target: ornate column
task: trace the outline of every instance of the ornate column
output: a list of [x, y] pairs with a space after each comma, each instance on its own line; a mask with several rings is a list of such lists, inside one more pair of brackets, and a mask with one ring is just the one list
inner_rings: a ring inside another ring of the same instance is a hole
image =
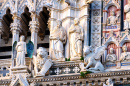
[[84, 24], [82, 25], [86, 25], [84, 27], [84, 46], [89, 46], [89, 13], [88, 12], [89, 4], [86, 4], [86, 5], [84, 9], [85, 10], [84, 14], [85, 12], [84, 17], [85, 15], [84, 20]]
[[[11, 26], [12, 37], [12, 47], [15, 41], [19, 41], [19, 34], [21, 30], [20, 29], [20, 17], [18, 17], [15, 13], [13, 16], [13, 24], [12, 22], [10, 28]], [[14, 61], [12, 61], [12, 66], [10, 67], [14, 67]], [[13, 52], [12, 54], [12, 59], [13, 57]]]
[[15, 41], [19, 41], [19, 32], [21, 31], [20, 28], [20, 17], [18, 17], [15, 13], [13, 16], [13, 24], [12, 22], [10, 28], [11, 26], [12, 37], [13, 35], [12, 40], [12, 46]]
[[91, 9], [92, 7], [91, 11], [92, 9], [91, 14], [93, 14], [91, 17], [91, 28], [92, 26], [91, 31], [91, 41], [92, 51], [95, 51], [95, 48], [101, 46], [101, 35], [102, 31], [101, 33], [102, 26], [101, 28], [102, 23], [101, 25], [102, 21], [101, 23], [102, 14], [101, 16], [102, 9], [101, 11], [102, 7], [102, 0], [94, 0], [92, 4], [91, 5]]
[[38, 18], [36, 14], [32, 12], [31, 14], [32, 22], [31, 20], [29, 24], [30, 28], [29, 28], [31, 32], [31, 41], [33, 42], [34, 46], [34, 51], [33, 55], [36, 55], [37, 45], [37, 34], [39, 30], [39, 25]]

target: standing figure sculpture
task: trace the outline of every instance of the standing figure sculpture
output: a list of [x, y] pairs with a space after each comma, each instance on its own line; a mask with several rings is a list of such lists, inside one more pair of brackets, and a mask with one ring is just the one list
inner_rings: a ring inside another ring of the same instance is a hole
[[111, 10], [110, 15], [107, 19], [107, 24], [108, 26], [113, 25], [115, 25], [117, 21], [117, 19], [115, 15], [115, 13], [116, 12], [112, 11]]
[[35, 75], [36, 76], [45, 76], [45, 75], [49, 69], [52, 65], [52, 63], [51, 59], [47, 59], [48, 55], [48, 54], [45, 48], [39, 47], [39, 49], [37, 49], [37, 56], [33, 56], [34, 69]]
[[25, 66], [25, 61], [26, 47], [26, 42], [24, 42], [25, 38], [26, 37], [22, 36], [20, 38], [20, 42], [17, 43], [16, 48], [17, 53], [16, 60], [16, 67], [21, 66]]
[[110, 53], [107, 55], [106, 60], [108, 62], [115, 62], [117, 59], [116, 54], [115, 56], [113, 48], [110, 48]]
[[127, 46], [125, 44], [122, 49], [123, 51], [123, 53], [121, 53], [120, 61], [126, 61], [130, 60], [130, 52], [127, 52]]
[[62, 26], [62, 21], [61, 20], [57, 20], [57, 25], [54, 29], [54, 30], [51, 31], [50, 36], [51, 37], [49, 37], [52, 42], [51, 41], [52, 45], [51, 47], [52, 51], [53, 55], [52, 56], [53, 61], [54, 60], [61, 61], [65, 61], [65, 59], [63, 55], [64, 47], [63, 49], [63, 44], [67, 43], [66, 42], [66, 32], [64, 28]]
[[130, 29], [130, 0], [128, 0], [128, 4], [124, 6], [124, 11], [126, 14], [126, 19], [124, 21], [124, 29], [126, 30]]
[[75, 19], [74, 20], [74, 24], [70, 26], [72, 27], [69, 28], [69, 36], [70, 40], [69, 38], [70, 44], [70, 60], [72, 61], [76, 60], [80, 60], [82, 53], [82, 48], [83, 34], [83, 28], [78, 24], [80, 23], [78, 18], [77, 18]]

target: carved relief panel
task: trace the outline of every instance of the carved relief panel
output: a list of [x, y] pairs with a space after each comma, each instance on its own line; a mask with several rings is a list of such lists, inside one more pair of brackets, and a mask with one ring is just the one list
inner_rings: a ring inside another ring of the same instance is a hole
[[[108, 0], [104, 0], [103, 7], [103, 37], [106, 37], [107, 38], [111, 30], [113, 30], [116, 36], [119, 35], [120, 31], [120, 8], [121, 10], [120, 6], [120, 2], [117, 2], [117, 0]], [[118, 0], [119, 1], [121, 0]]]

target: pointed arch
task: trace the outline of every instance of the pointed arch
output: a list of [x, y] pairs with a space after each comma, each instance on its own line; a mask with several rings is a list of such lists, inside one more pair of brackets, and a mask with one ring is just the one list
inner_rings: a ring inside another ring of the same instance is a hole
[[23, 0], [19, 6], [18, 9], [18, 14], [19, 16], [23, 13], [25, 8], [28, 7], [29, 8], [29, 12], [31, 12], [33, 9], [33, 3], [29, 0]]
[[2, 19], [2, 16], [6, 14], [6, 10], [9, 9], [10, 9], [12, 15], [15, 9], [13, 2], [9, 1], [11, 0], [6, 0], [6, 1], [2, 6], [0, 10], [0, 16]]

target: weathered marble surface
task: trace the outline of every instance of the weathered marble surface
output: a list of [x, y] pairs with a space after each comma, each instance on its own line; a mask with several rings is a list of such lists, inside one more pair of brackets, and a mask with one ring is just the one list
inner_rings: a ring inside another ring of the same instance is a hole
[[122, 48], [123, 52], [122, 52], [120, 57], [120, 61], [130, 61], [130, 52], [127, 51], [127, 46], [125, 44]]
[[36, 73], [33, 75], [38, 76], [45, 76], [46, 73], [52, 65], [52, 63], [51, 59], [47, 59], [48, 55], [48, 54], [45, 48], [39, 47], [37, 51], [37, 56], [33, 56], [34, 69], [34, 73]]
[[24, 36], [21, 36], [20, 38], [20, 42], [17, 43], [16, 48], [17, 52], [16, 61], [16, 67], [21, 66], [25, 66], [25, 61], [26, 47], [26, 42], [23, 41], [25, 40]]
[[71, 61], [73, 61], [80, 60], [80, 59], [82, 55], [82, 44], [84, 35], [83, 30], [83, 29], [79, 24], [80, 22], [78, 18], [74, 19], [74, 25], [73, 23], [69, 29], [69, 34], [70, 48], [70, 54], [71, 58], [70, 56]]
[[54, 30], [51, 31], [50, 36], [51, 37], [49, 37], [52, 42], [51, 47], [50, 48], [53, 53], [51, 58], [56, 61], [65, 61], [64, 54], [63, 56], [64, 49], [63, 44], [65, 44], [67, 39], [67, 38], [66, 34], [67, 36], [66, 31], [62, 26], [62, 21], [61, 20], [57, 20], [57, 25], [54, 29]]
[[[101, 46], [96, 48], [95, 52], [92, 52], [90, 46], [86, 46], [86, 47], [84, 47], [84, 54], [85, 54], [84, 62], [85, 62], [86, 66], [85, 69], [88, 70], [95, 72], [95, 71], [100, 71], [103, 72], [104, 71], [104, 67], [100, 61], [101, 56], [103, 55], [105, 48], [104, 46]], [[89, 67], [90, 67], [90, 68]], [[88, 69], [89, 68], [89, 69]]]
[[115, 25], [116, 25], [117, 21], [117, 19], [115, 15], [115, 12], [113, 11], [111, 11], [110, 15], [107, 19], [107, 24], [108, 26]]
[[114, 51], [113, 48], [110, 48], [110, 53], [107, 55], [106, 60], [108, 62], [116, 62], [117, 58], [115, 54], [114, 55]]

